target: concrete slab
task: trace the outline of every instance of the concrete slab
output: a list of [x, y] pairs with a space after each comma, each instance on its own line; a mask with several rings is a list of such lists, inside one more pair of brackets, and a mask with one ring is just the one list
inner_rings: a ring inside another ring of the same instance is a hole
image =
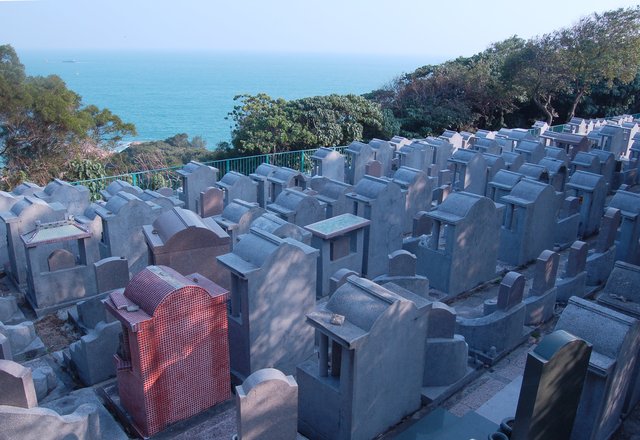
[[519, 376], [497, 393], [493, 397], [487, 401], [476, 410], [478, 414], [495, 423], [498, 424], [504, 419], [508, 417], [514, 417], [517, 406], [520, 390], [522, 383], [522, 376]]

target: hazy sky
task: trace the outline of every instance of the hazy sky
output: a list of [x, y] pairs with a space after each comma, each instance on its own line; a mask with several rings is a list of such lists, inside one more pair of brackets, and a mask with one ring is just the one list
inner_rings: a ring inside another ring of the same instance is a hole
[[569, 25], [582, 16], [619, 7], [636, 5], [637, 1], [611, 0], [539, 0], [535, 2], [458, 0], [449, 1], [413, 0], [248, 0], [223, 1], [213, 0], [38, 0], [32, 1], [0, 0], [0, 44], [12, 44], [18, 51], [26, 49], [118, 49], [203, 50], [399, 54], [415, 54], [442, 56], [470, 55], [484, 49], [489, 43], [501, 40], [515, 34], [526, 38]]

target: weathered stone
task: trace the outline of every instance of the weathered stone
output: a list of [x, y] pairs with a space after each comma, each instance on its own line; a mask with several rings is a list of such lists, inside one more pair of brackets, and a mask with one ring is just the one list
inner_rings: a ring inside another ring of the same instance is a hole
[[17, 363], [9, 360], [0, 360], [0, 389], [3, 391], [0, 394], [0, 405], [5, 405], [23, 408], [32, 408], [38, 405], [35, 389], [33, 383], [31, 369], [24, 367]]

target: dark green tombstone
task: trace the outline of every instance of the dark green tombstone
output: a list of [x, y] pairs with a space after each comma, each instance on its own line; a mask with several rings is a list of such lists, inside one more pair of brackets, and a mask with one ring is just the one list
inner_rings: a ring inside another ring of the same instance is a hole
[[558, 330], [545, 337], [535, 349], [528, 354], [511, 440], [566, 440], [570, 437], [582, 391], [592, 349], [590, 344], [562, 330]]

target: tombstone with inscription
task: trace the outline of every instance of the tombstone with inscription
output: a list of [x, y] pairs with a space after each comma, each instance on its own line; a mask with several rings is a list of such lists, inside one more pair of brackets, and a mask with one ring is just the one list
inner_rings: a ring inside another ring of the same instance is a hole
[[272, 213], [266, 212], [266, 213], [257, 218], [252, 222], [251, 227], [267, 232], [283, 239], [286, 238], [291, 238], [307, 245], [311, 245], [311, 233], [302, 227], [295, 225], [286, 221]]
[[627, 391], [632, 380], [638, 351], [640, 347], [640, 323], [635, 319], [602, 306], [580, 298], [572, 297], [558, 320], [555, 330], [564, 330], [590, 343], [593, 348], [576, 418], [571, 436], [572, 440], [609, 438], [618, 429]]
[[488, 198], [465, 192], [451, 193], [435, 210], [426, 213], [434, 221], [431, 234], [422, 238], [415, 253], [418, 259], [418, 274], [426, 276], [432, 286], [452, 297], [461, 293], [495, 277], [499, 244], [500, 225], [503, 209]]
[[[310, 438], [345, 439], [362, 440], [374, 438], [420, 407], [424, 364], [424, 348], [428, 313], [431, 303], [415, 295], [404, 297], [363, 278], [350, 276], [345, 284], [338, 288], [327, 302], [319, 303], [307, 317], [308, 326], [317, 331], [319, 338], [319, 356], [308, 359], [297, 367], [297, 377], [299, 389], [298, 424], [300, 433]], [[389, 341], [402, 341], [402, 343], [389, 343]]]
[[242, 385], [236, 386], [236, 404], [237, 412], [238, 440], [294, 440], [298, 439], [297, 426], [298, 386], [293, 376], [285, 376], [281, 371], [271, 368], [267, 368], [256, 371], [247, 378]]
[[389, 264], [389, 268], [386, 274], [377, 277], [373, 280], [379, 284], [385, 286], [390, 283], [392, 283], [417, 295], [430, 299], [429, 294], [429, 281], [426, 277], [416, 274], [417, 266], [417, 259], [415, 255], [406, 250], [402, 249], [394, 252], [388, 256]]
[[[93, 267], [94, 260], [89, 258], [86, 251], [86, 241], [91, 237], [90, 233], [75, 222], [70, 220], [60, 222], [44, 223], [37, 225], [35, 229], [22, 235], [21, 239], [27, 255], [27, 291], [26, 298], [39, 316], [50, 311], [75, 303], [79, 300], [96, 295]], [[74, 254], [77, 248], [78, 255]], [[75, 242], [75, 246], [70, 245]]]
[[230, 398], [230, 393], [226, 306], [228, 291], [198, 274], [191, 274], [187, 278], [166, 266], [149, 266], [133, 277], [125, 289], [111, 292], [105, 302], [106, 309], [122, 323], [123, 341], [115, 357], [120, 405], [130, 416], [138, 435], [146, 437], [156, 434], [172, 423], [188, 418]]
[[300, 226], [304, 226], [325, 219], [325, 204], [318, 199], [304, 192], [295, 189], [285, 188], [277, 197], [275, 201], [267, 206], [267, 210], [279, 216], [286, 221]]
[[455, 191], [464, 191], [482, 196], [485, 195], [487, 178], [486, 174], [487, 170], [486, 161], [482, 153], [472, 150], [457, 150], [449, 160], [449, 162], [453, 168], [452, 189]]
[[349, 269], [361, 274], [362, 269], [364, 240], [364, 231], [371, 221], [351, 214], [343, 214], [338, 216], [307, 225], [305, 229], [311, 232], [312, 236], [311, 246], [319, 250], [320, 255], [317, 261], [317, 272], [316, 293], [317, 299], [330, 294], [330, 279], [334, 273], [340, 269]]
[[231, 238], [231, 243], [232, 247], [237, 242], [240, 235], [247, 233], [253, 221], [266, 212], [257, 203], [247, 202], [243, 200], [236, 199], [226, 206], [220, 215], [214, 216], [213, 219]]
[[5, 266], [16, 285], [21, 286], [25, 286], [27, 281], [27, 274], [26, 267], [27, 265], [25, 248], [20, 237], [23, 234], [33, 230], [39, 221], [43, 223], [66, 220], [66, 209], [60, 204], [56, 202], [49, 204], [41, 199], [31, 196], [27, 196], [13, 205], [10, 211], [0, 213], [0, 219], [6, 226], [7, 251], [8, 251], [9, 260]]
[[546, 322], [553, 317], [558, 291], [555, 286], [559, 263], [559, 254], [550, 250], [544, 250], [536, 260], [532, 284], [524, 300], [526, 310], [525, 325], [537, 325]]
[[43, 191], [34, 193], [36, 197], [40, 198], [48, 203], [58, 202], [65, 207], [69, 215], [82, 215], [91, 202], [91, 193], [87, 187], [80, 185], [72, 185], [65, 181], [58, 179], [54, 179], [45, 187]]
[[218, 262], [231, 272], [231, 292], [229, 316], [229, 336], [231, 351], [231, 369], [237, 377], [244, 378], [261, 368], [274, 367], [288, 374], [294, 373], [296, 365], [313, 353], [313, 330], [304, 324], [304, 316], [314, 308], [316, 294], [316, 262], [318, 250], [289, 238], [282, 239], [252, 227], [247, 234], [242, 235], [231, 253], [218, 257]]
[[294, 169], [283, 167], [278, 167], [272, 175], [267, 178], [267, 180], [270, 186], [270, 202], [274, 204], [279, 195], [284, 192], [285, 189], [292, 188], [298, 189], [299, 191], [306, 189], [308, 176]]
[[616, 260], [621, 260], [631, 264], [640, 265], [640, 194], [634, 193], [628, 191], [618, 190], [609, 203], [608, 207], [618, 209], [621, 215], [621, 222], [618, 235], [616, 242]]
[[578, 198], [580, 202], [580, 218], [579, 235], [582, 237], [588, 237], [598, 231], [603, 213], [607, 194], [607, 186], [604, 177], [598, 174], [582, 171], [576, 171], [572, 175], [567, 184], [568, 194]]
[[335, 216], [351, 212], [352, 210], [352, 203], [347, 199], [347, 194], [353, 191], [353, 186], [341, 181], [331, 179], [321, 176], [314, 176], [310, 182], [311, 189], [316, 192], [313, 196], [326, 205], [326, 217], [327, 219]]
[[215, 186], [218, 176], [218, 169], [192, 160], [181, 169], [177, 171], [182, 181], [182, 188], [181, 199], [185, 203], [184, 207], [194, 212], [199, 212], [200, 193], [205, 189], [209, 187]]
[[249, 176], [257, 185], [257, 202], [262, 208], [266, 208], [266, 205], [272, 201], [271, 194], [271, 186], [268, 180], [268, 178], [274, 174], [279, 167], [266, 163], [262, 163], [257, 168], [253, 174], [252, 172]]
[[219, 285], [229, 289], [229, 273], [219, 266], [216, 257], [231, 251], [231, 237], [211, 218], [203, 219], [191, 211], [180, 208], [175, 208], [157, 217], [153, 224], [143, 226], [144, 235], [149, 251], [149, 264], [168, 266], [183, 275], [196, 272]]
[[339, 181], [344, 182], [345, 162], [345, 157], [336, 150], [329, 148], [321, 147], [311, 155], [312, 169], [311, 176], [320, 176]]
[[498, 202], [505, 203], [505, 212], [500, 234], [500, 244], [498, 256], [500, 260], [515, 266], [523, 265], [537, 258], [543, 250], [553, 248], [555, 240], [554, 231], [557, 200], [553, 186], [529, 179], [521, 179], [513, 188], [509, 194], [502, 197]]
[[356, 141], [353, 141], [344, 151], [345, 157], [345, 182], [352, 185], [356, 185], [362, 178], [365, 174], [365, 167], [368, 162], [374, 159], [374, 151], [371, 145]]
[[148, 252], [142, 227], [153, 223], [158, 216], [162, 214], [162, 208], [150, 202], [145, 202], [137, 197], [125, 192], [120, 192], [115, 195], [103, 206], [96, 208], [96, 213], [101, 217], [103, 225], [103, 235], [100, 247], [102, 257], [121, 256], [127, 258], [132, 275], [138, 272], [148, 265]]
[[257, 202], [257, 183], [247, 176], [241, 173], [234, 171], [229, 171], [215, 184], [224, 191], [224, 207], [228, 206], [233, 200], [238, 199], [248, 202]]
[[404, 195], [405, 206], [404, 207], [404, 234], [410, 234], [413, 228], [413, 219], [417, 212], [422, 211], [429, 210], [431, 206], [433, 189], [432, 180], [425, 175], [421, 170], [405, 167], [400, 167], [395, 173], [392, 180], [400, 186]]
[[557, 330], [543, 338], [541, 342], [528, 354], [511, 437], [514, 440], [530, 440], [569, 439], [575, 420], [592, 349], [589, 343], [562, 330]]
[[371, 224], [365, 229], [364, 244], [364, 255], [362, 273], [371, 278], [384, 274], [387, 268], [387, 256], [394, 251], [402, 248], [402, 243], [405, 199], [401, 189], [397, 183], [388, 180], [365, 176], [356, 185], [353, 193], [347, 195], [354, 203], [353, 213], [358, 216], [370, 220]]

